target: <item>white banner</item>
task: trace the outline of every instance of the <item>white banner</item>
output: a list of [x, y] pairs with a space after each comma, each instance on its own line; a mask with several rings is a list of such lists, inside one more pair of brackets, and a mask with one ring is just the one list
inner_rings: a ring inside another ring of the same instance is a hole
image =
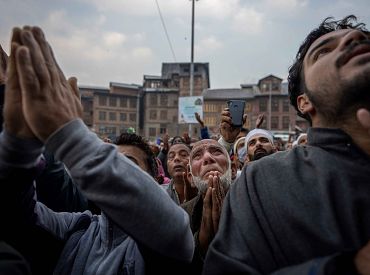
[[193, 96], [191, 97], [179, 97], [179, 104], [178, 111], [179, 109], [178, 117], [178, 121], [180, 124], [189, 123], [198, 123], [198, 122], [195, 117], [195, 112], [197, 112], [203, 120], [203, 97], [201, 96]]

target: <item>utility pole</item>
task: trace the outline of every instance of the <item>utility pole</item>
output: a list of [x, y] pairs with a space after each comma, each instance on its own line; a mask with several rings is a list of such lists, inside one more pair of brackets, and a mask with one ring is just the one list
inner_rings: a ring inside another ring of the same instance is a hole
[[268, 127], [269, 131], [271, 131], [271, 113], [272, 107], [271, 109], [272, 102], [272, 98], [271, 100], [272, 94], [271, 96], [272, 88], [272, 84], [270, 81], [269, 86], [269, 112]]
[[[192, 2], [192, 13], [191, 32], [191, 53], [190, 72], [190, 81], [189, 86], [190, 84], [190, 89], [189, 96], [193, 96], [194, 86], [194, 22], [195, 4], [195, 0], [191, 0]], [[191, 139], [192, 135], [192, 126], [193, 125], [189, 124], [189, 136]]]

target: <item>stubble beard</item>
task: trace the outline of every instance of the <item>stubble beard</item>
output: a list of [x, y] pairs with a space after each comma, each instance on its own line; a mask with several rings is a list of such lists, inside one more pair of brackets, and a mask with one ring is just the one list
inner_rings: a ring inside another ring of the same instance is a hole
[[370, 110], [370, 69], [366, 69], [351, 79], [338, 79], [338, 82], [332, 85], [328, 83], [323, 84], [320, 91], [311, 91], [307, 89], [306, 93], [312, 102], [318, 112], [324, 118], [328, 125], [338, 126], [344, 122], [353, 120], [356, 116], [356, 111], [360, 108], [365, 108]]

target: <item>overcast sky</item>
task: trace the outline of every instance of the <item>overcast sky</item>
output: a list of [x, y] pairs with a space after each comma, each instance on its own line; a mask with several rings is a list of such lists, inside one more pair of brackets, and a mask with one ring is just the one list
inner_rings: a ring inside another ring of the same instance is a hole
[[[77, 76], [80, 85], [93, 85], [108, 87], [110, 82], [116, 82], [142, 84], [144, 75], [161, 75], [161, 62], [190, 62], [191, 44], [191, 0], [157, 0], [165, 23], [174, 54], [172, 52], [163, 27], [155, 0], [0, 0], [0, 43], [8, 53], [12, 26], [35, 25], [42, 27], [66, 76]], [[246, 83], [256, 83], [260, 78], [273, 74], [286, 80], [287, 72], [299, 46], [307, 33], [318, 25], [325, 17], [332, 16], [338, 19], [353, 13], [370, 28], [370, 0], [226, 0], [200, 0], [195, 3], [195, 41], [194, 62], [209, 62], [211, 88], [234, 88]]]

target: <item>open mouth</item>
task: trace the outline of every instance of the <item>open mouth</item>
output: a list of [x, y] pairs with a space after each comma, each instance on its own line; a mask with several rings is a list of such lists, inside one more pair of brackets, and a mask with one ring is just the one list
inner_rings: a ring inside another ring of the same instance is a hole
[[177, 165], [172, 168], [175, 170], [184, 170], [185, 168], [186, 167], [179, 165]]
[[265, 154], [268, 152], [266, 150], [262, 149], [257, 149], [256, 151], [255, 149], [255, 154]]

